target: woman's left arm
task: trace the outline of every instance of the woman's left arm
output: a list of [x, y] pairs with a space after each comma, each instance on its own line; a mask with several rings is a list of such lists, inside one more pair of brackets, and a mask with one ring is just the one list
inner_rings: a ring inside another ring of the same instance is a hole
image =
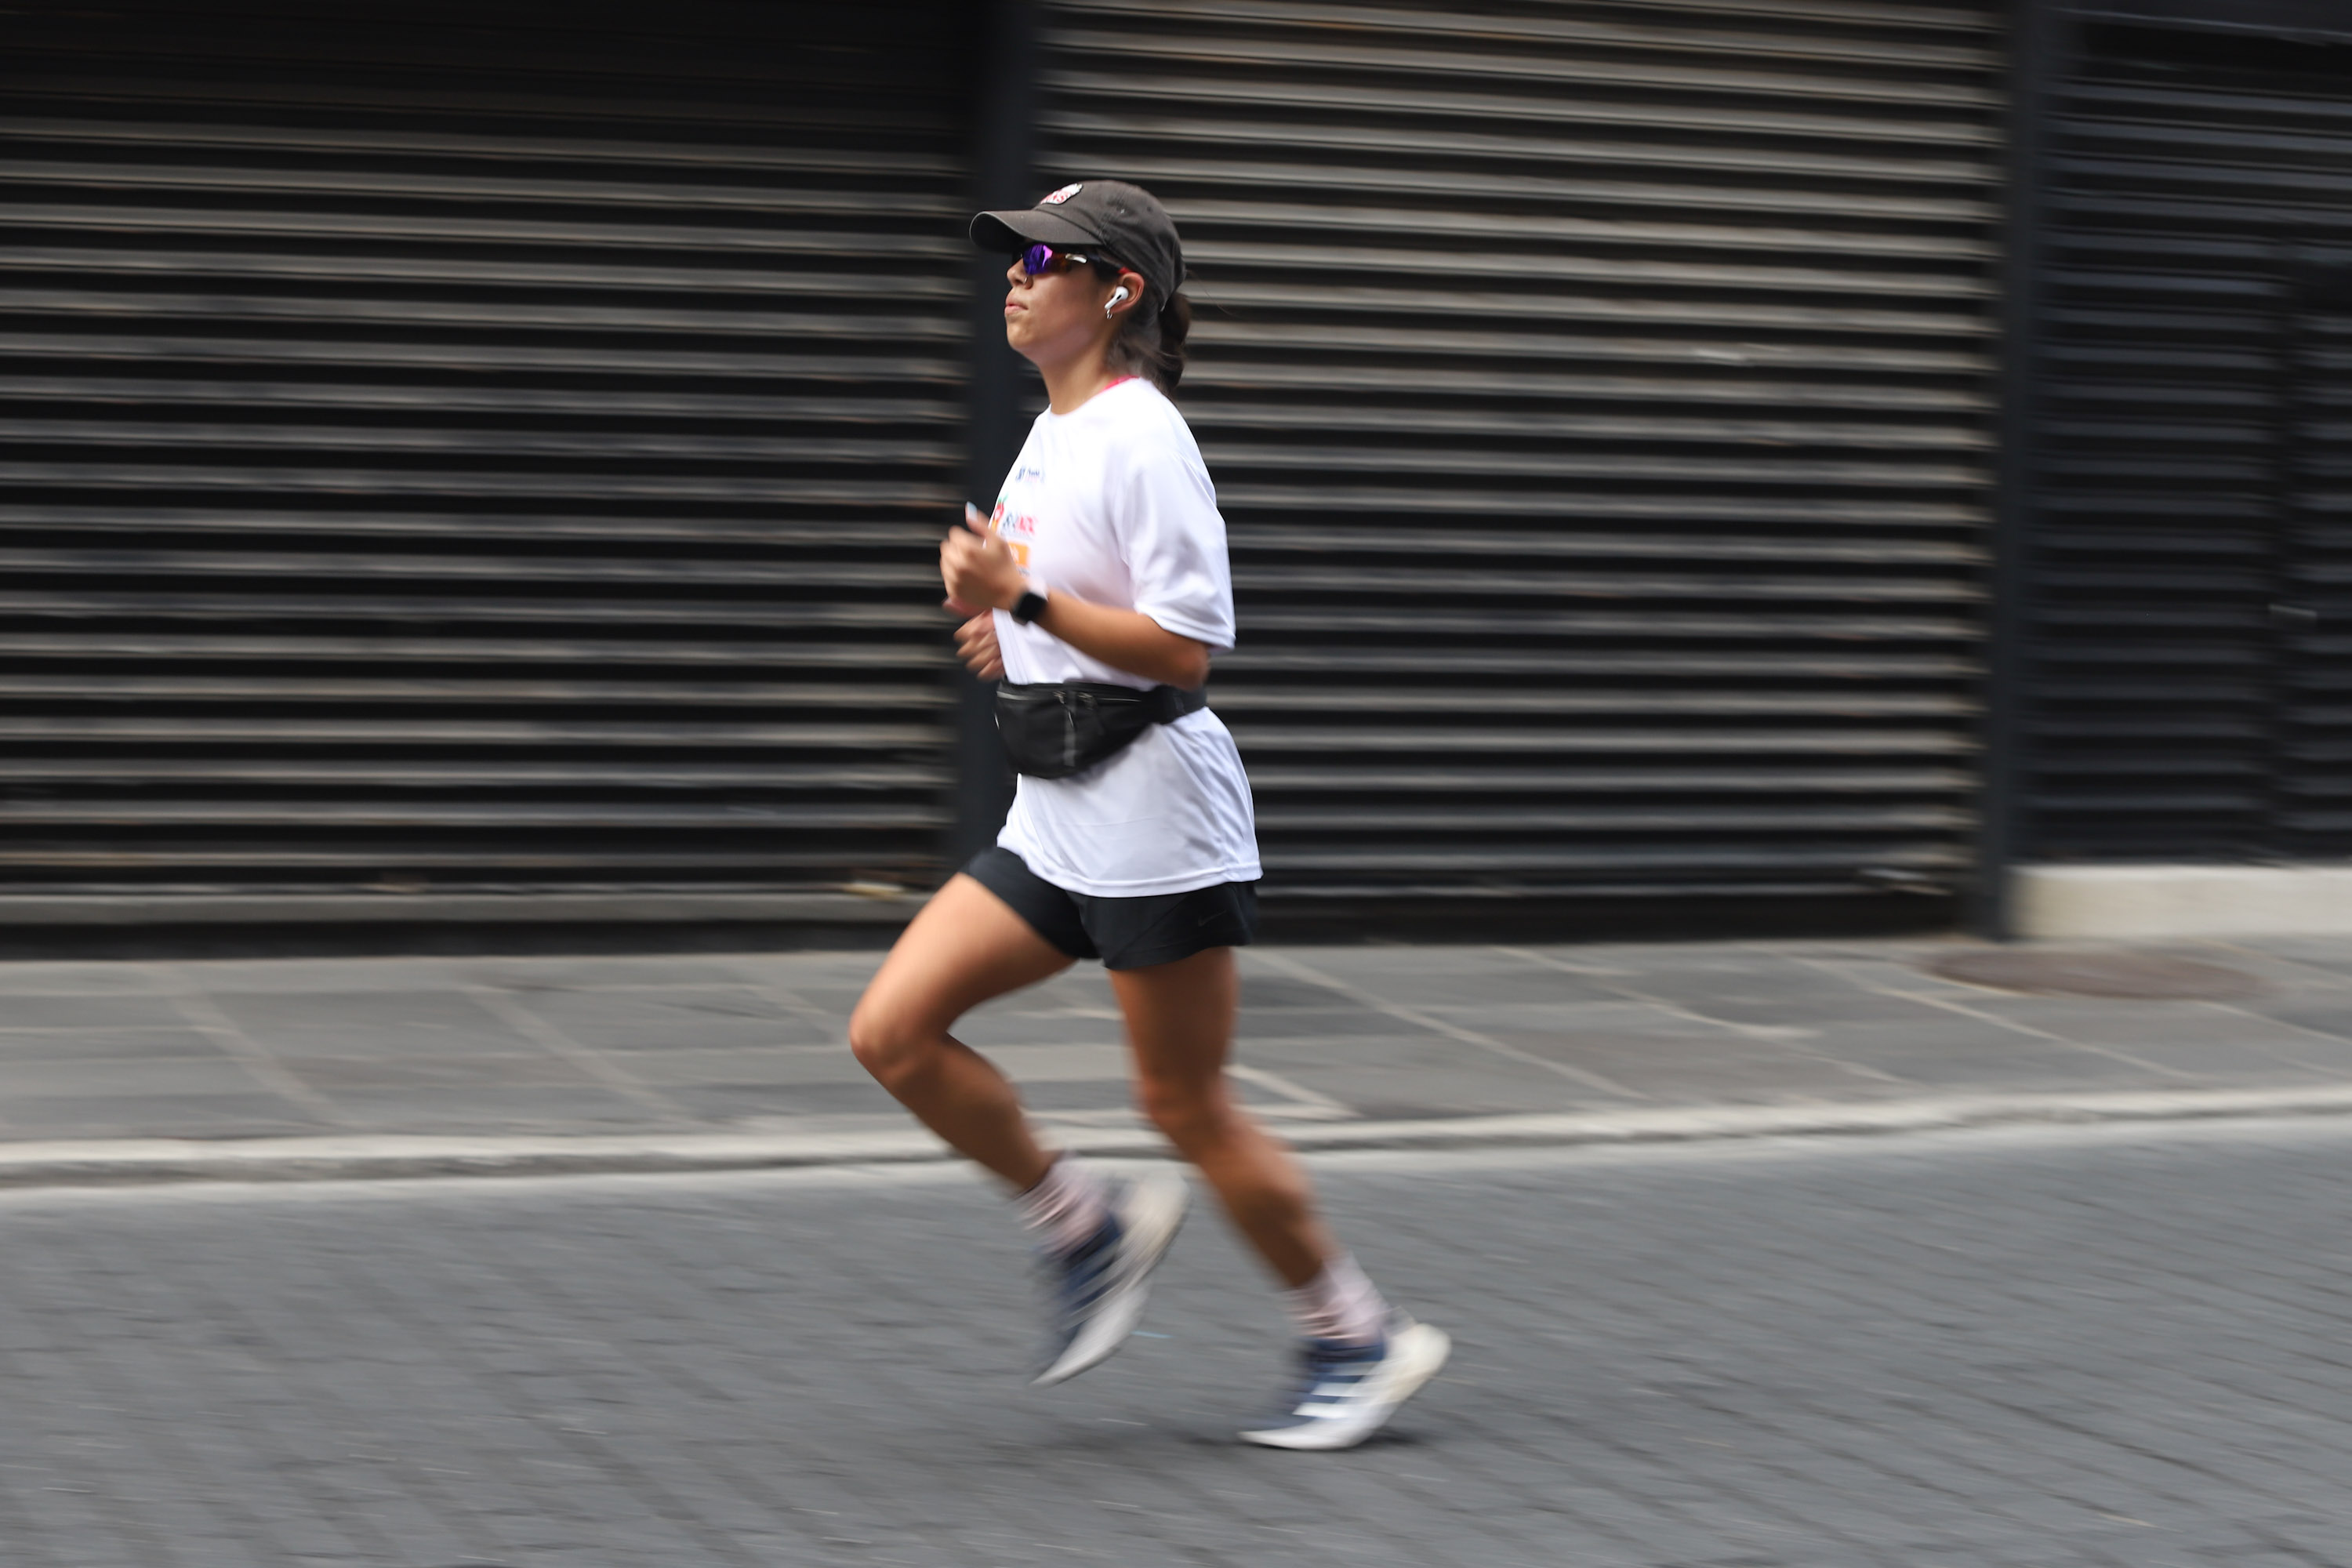
[[[1049, 585], [1045, 610], [1034, 623], [1087, 656], [1145, 679], [1189, 690], [1204, 685], [1210, 673], [1210, 653], [1203, 642], [1166, 629], [1143, 613], [1095, 605]], [[971, 511], [965, 530], [953, 532], [941, 544], [940, 564], [950, 608], [969, 616], [989, 609], [1010, 609], [1030, 586], [1004, 542], [987, 532], [985, 523]]]

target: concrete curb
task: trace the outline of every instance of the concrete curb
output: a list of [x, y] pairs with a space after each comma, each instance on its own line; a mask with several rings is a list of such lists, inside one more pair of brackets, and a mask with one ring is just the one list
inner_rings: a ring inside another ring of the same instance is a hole
[[[945, 1163], [957, 1158], [927, 1131], [662, 1133], [505, 1136], [337, 1135], [237, 1140], [129, 1139], [0, 1143], [0, 1188], [202, 1182], [285, 1182], [675, 1173], [880, 1163]], [[1689, 1107], [1661, 1110], [1282, 1125], [1283, 1136], [1302, 1152], [1382, 1149], [1548, 1148], [1825, 1136], [1880, 1136], [2019, 1124], [2151, 1121], [2352, 1114], [2352, 1086], [2304, 1089], [1948, 1096], [1848, 1104]], [[1103, 1156], [1159, 1157], [1169, 1152], [1159, 1137], [1141, 1129], [1080, 1129], [1057, 1132], [1063, 1146]]]

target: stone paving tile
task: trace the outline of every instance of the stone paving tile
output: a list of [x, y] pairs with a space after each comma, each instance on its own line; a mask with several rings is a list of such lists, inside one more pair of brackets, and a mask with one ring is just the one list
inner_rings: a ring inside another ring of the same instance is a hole
[[1098, 1079], [1083, 1080], [1045, 1079], [1021, 1081], [1019, 1086], [1023, 1102], [1037, 1112], [1089, 1111], [1118, 1112], [1118, 1121], [1124, 1122], [1132, 1104], [1131, 1089], [1123, 1079]]
[[285, 1061], [340, 1059], [362, 1062], [455, 1058], [481, 1062], [487, 1067], [504, 1062], [519, 1072], [528, 1072], [550, 1055], [543, 1044], [497, 1026], [487, 1026], [478, 1033], [447, 1029], [419, 1030], [394, 1026], [370, 1026], [323, 1025], [310, 1029], [289, 1026], [236, 1031], [258, 1055]]
[[[1488, 1010], [1557, 1009], [1614, 1003], [1621, 998], [1614, 981], [1582, 977], [1509, 961], [1475, 967], [1462, 973], [1430, 973], [1427, 969], [1397, 971], [1377, 963], [1337, 962], [1328, 954], [1317, 954], [1311, 962], [1318, 970], [1361, 988], [1366, 994], [1451, 1016]], [[1333, 994], [1323, 988], [1320, 1005], [1329, 1005]]]
[[864, 984], [843, 984], [827, 982], [823, 984], [792, 984], [789, 987], [790, 995], [820, 1010], [826, 1016], [846, 1020], [862, 993]]
[[370, 1094], [382, 1089], [441, 1089], [462, 1091], [501, 1087], [525, 1091], [544, 1087], [588, 1088], [595, 1082], [575, 1067], [543, 1054], [516, 1061], [501, 1056], [407, 1053], [363, 1057], [281, 1055], [278, 1059], [298, 1079], [331, 1098]]
[[173, 1027], [184, 1022], [169, 998], [131, 994], [115, 990], [100, 990], [78, 994], [20, 994], [8, 995], [0, 1005], [0, 1030], [70, 1028], [83, 1029]]
[[846, 1116], [866, 1114], [888, 1117], [893, 1126], [910, 1126], [903, 1109], [875, 1083], [862, 1076], [814, 1082], [670, 1084], [663, 1086], [662, 1093], [694, 1117], [711, 1121], [733, 1121], [747, 1118]]
[[303, 1135], [329, 1130], [318, 1118], [280, 1097], [249, 1087], [243, 1092], [150, 1096], [128, 1087], [111, 1085], [104, 1094], [11, 1097], [0, 1110], [0, 1133], [10, 1139], [100, 1138], [163, 1136], [220, 1137]]
[[2352, 988], [2352, 963], [2347, 963], [2347, 943], [2340, 938], [2307, 937], [2272, 937], [2212, 943], [2210, 955], [2220, 961], [2232, 961], [2244, 954], [2260, 954], [2310, 968], [2333, 977], [2339, 988]]
[[1935, 1018], [1941, 1010], [1933, 1004], [1906, 996], [1860, 992], [1841, 992], [1826, 988], [1817, 994], [1796, 991], [1769, 997], [1700, 991], [1675, 993], [1673, 1001], [1677, 1007], [1732, 1027], [1814, 1031], [1838, 1025], [1863, 1026], [1880, 1032], [1899, 1031]]
[[1981, 1060], [1971, 1062], [1922, 1053], [1898, 1058], [1883, 1058], [1875, 1064], [1898, 1089], [1911, 1093], [1956, 1094], [1984, 1093], [2111, 1093], [2154, 1089], [2174, 1090], [2196, 1086], [2192, 1081], [2175, 1079], [2154, 1081], [2147, 1071], [2095, 1056], [2021, 1056], [1992, 1071]]
[[[1240, 994], [1241, 1008], [1245, 1013], [1271, 1013], [1293, 1010], [1310, 1012], [1347, 1006], [1358, 1011], [1367, 1010], [1362, 1002], [1350, 1002], [1348, 994], [1326, 984], [1284, 973], [1265, 972], [1263, 956], [1254, 954], [1244, 962]], [[1309, 950], [1297, 955], [1302, 962], [1330, 964], [1331, 955]]]
[[[177, 1055], [164, 1058], [110, 1058], [108, 1063], [110, 1075], [145, 1098], [161, 1099], [177, 1095], [208, 1095], [250, 1093], [257, 1086], [253, 1074], [237, 1062], [216, 1056], [210, 1059]], [[84, 1062], [69, 1059], [23, 1060], [0, 1058], [0, 1108], [22, 1099], [72, 1094], [89, 1083], [89, 1070]]]
[[1124, 1027], [1117, 1016], [1071, 1016], [1062, 1013], [1015, 1013], [999, 1009], [969, 1016], [956, 1027], [955, 1036], [976, 1048], [985, 1050], [1030, 1045], [1076, 1047], [1108, 1044], [1123, 1049]]
[[709, 1049], [688, 1047], [626, 1053], [619, 1065], [633, 1080], [650, 1085], [761, 1084], [782, 1088], [793, 1085], [865, 1081], [868, 1076], [844, 1047], [828, 1046]]
[[476, 1002], [453, 987], [418, 985], [394, 990], [333, 987], [303, 990], [247, 991], [206, 984], [203, 994], [242, 1026], [250, 1029], [306, 1029], [346, 1024], [361, 1026], [399, 1026], [424, 1031], [469, 1031], [490, 1027], [495, 1020]]
[[2317, 1088], [2352, 1084], [2352, 1071], [2344, 1064], [2315, 1060], [2299, 1047], [2219, 1043], [2189, 1043], [2161, 1038], [2129, 1046], [2133, 1055], [2158, 1067], [2179, 1070], [2204, 1081], [2272, 1084], [2282, 1087], [2296, 1085]]
[[82, 1063], [125, 1058], [151, 1058], [167, 1057], [220, 1057], [223, 1047], [209, 1036], [182, 1027], [126, 1029], [89, 1028], [0, 1029], [0, 1060], [64, 1060]]
[[780, 1047], [825, 1047], [842, 1049], [837, 1030], [824, 1021], [800, 1017], [774, 1021], [743, 1020], [729, 1022], [711, 1020], [665, 1025], [607, 1023], [574, 1012], [549, 1016], [546, 1010], [534, 1009], [551, 1027], [581, 1047], [626, 1057], [669, 1052], [771, 1048]]
[[2352, 1005], [2339, 1005], [2314, 998], [2298, 996], [2277, 998], [2249, 998], [2231, 1003], [2231, 1010], [2279, 1023], [2310, 1037], [2313, 1044], [2333, 1051], [2352, 1045]]
[[[1887, 1077], [1879, 1073], [1866, 1079], [1835, 1065], [1785, 1061], [1757, 1055], [1745, 1058], [1711, 1054], [1685, 1060], [1613, 1061], [1595, 1065], [1600, 1071], [1646, 1097], [1651, 1103], [1667, 1105], [1694, 1103], [1702, 1094], [1708, 1104], [1736, 1104], [1790, 1100], [1813, 1101], [1874, 1098]], [[1600, 1101], [1589, 1101], [1585, 1109], [1598, 1109]]]
[[[1416, 1114], [1508, 1114], [1582, 1110], [1602, 1104], [1625, 1105], [1623, 1097], [1601, 1095], [1542, 1070], [1509, 1062], [1468, 1064], [1351, 1062], [1327, 1067], [1303, 1053], [1295, 1058], [1248, 1053], [1243, 1063], [1273, 1070], [1314, 1093], [1330, 1098], [1369, 1119], [1408, 1119]], [[1474, 1047], [1455, 1046], [1466, 1056]]]
[[1886, 952], [1843, 951], [1831, 953], [1788, 953], [1790, 962], [1826, 981], [1834, 981], [1865, 993], [1892, 994], [1916, 997], [1983, 994], [1980, 988], [1934, 973], [1920, 955], [1895, 947]]
[[491, 1084], [462, 1087], [421, 1088], [396, 1085], [373, 1088], [364, 1094], [336, 1094], [338, 1130], [414, 1133], [520, 1131], [560, 1132], [575, 1126], [608, 1132], [659, 1121], [635, 1101], [592, 1085], [533, 1085]]
[[[1395, 1034], [1400, 1024], [1389, 1015], [1370, 1007], [1336, 1005], [1249, 1008], [1244, 1006], [1239, 1016], [1237, 1037], [1244, 1040], [1276, 1041], [1287, 1039], [1376, 1038]], [[1412, 1037], [1426, 1040], [1436, 1037], [1424, 1026], [1408, 1023], [1403, 1026]]]
[[572, 1026], [589, 1025], [617, 1029], [645, 1030], [692, 1026], [773, 1026], [800, 1022], [806, 1015], [760, 988], [748, 985], [635, 985], [610, 984], [589, 988], [558, 990], [547, 985], [498, 987], [517, 993], [525, 1005], [551, 1021]]
[[1528, 1097], [1491, 1092], [1480, 1087], [1427, 1076], [1373, 1075], [1341, 1085], [1314, 1074], [1293, 1073], [1302, 1085], [1321, 1094], [1335, 1087], [1347, 1087], [1350, 1096], [1344, 1103], [1360, 1118], [1373, 1121], [1412, 1121], [1484, 1116], [1589, 1110], [1596, 1108], [1589, 1102], [1532, 1100]]
[[827, 962], [844, 962], [859, 976], [870, 974], [880, 954], [855, 953], [831, 959], [829, 955], [793, 955], [787, 960], [759, 956], [703, 959], [689, 955], [620, 954], [591, 958], [470, 959], [436, 961], [434, 972], [454, 973], [467, 983], [505, 987], [594, 990], [646, 984], [736, 991], [745, 987], [748, 970], [763, 970], [782, 963], [796, 973], [821, 971]]
[[845, 1022], [799, 1016], [769, 1024], [657, 1030], [598, 1030], [566, 1022], [557, 1026], [564, 1035], [591, 1048], [622, 1058], [683, 1050], [789, 1048], [796, 1050], [826, 1049], [845, 1052]]

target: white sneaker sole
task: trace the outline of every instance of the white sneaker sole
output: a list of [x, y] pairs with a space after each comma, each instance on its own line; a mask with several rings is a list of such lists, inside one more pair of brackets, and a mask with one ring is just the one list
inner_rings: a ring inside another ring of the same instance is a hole
[[1120, 1278], [1111, 1286], [1097, 1313], [1055, 1362], [1033, 1380], [1033, 1386], [1051, 1386], [1073, 1377], [1105, 1360], [1121, 1347], [1140, 1321], [1149, 1295], [1148, 1280], [1180, 1229], [1189, 1200], [1189, 1187], [1180, 1175], [1161, 1170], [1140, 1177], [1128, 1188], [1116, 1209], [1123, 1232]]
[[1333, 1451], [1355, 1447], [1385, 1425], [1397, 1409], [1442, 1369], [1450, 1356], [1451, 1339], [1440, 1330], [1414, 1322], [1391, 1334], [1390, 1352], [1359, 1405], [1348, 1415], [1314, 1420], [1297, 1426], [1240, 1433], [1241, 1440], [1265, 1447], [1307, 1451]]

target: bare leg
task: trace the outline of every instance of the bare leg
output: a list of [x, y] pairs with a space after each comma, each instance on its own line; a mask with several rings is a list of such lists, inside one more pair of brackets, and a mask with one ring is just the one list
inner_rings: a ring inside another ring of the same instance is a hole
[[851, 1049], [879, 1083], [944, 1141], [1023, 1192], [1043, 1180], [1053, 1158], [1034, 1137], [1014, 1088], [991, 1063], [946, 1032], [963, 1013], [987, 1000], [1047, 978], [1073, 963], [980, 882], [958, 873], [923, 908], [897, 942], [853, 1013], [849, 1032]]
[[1286, 1287], [1296, 1289], [1313, 1279], [1338, 1250], [1316, 1212], [1306, 1173], [1293, 1155], [1233, 1100], [1223, 1075], [1238, 1005], [1238, 978], [1232, 948], [1216, 948], [1171, 963], [1110, 973], [1137, 1061], [1139, 1099], [1142, 1110], [1213, 1186], [1235, 1225]]

